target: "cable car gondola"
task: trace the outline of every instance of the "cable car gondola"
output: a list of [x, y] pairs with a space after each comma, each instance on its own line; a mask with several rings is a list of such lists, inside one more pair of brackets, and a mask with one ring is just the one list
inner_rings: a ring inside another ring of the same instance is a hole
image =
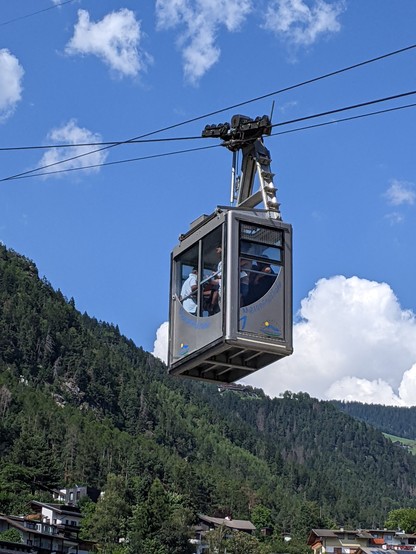
[[[254, 119], [236, 114], [229, 123], [205, 127], [202, 136], [223, 139], [223, 145], [233, 152], [233, 172], [231, 202], [236, 201], [234, 206], [220, 206], [210, 215], [203, 215], [191, 224], [190, 230], [181, 237], [171, 256], [168, 374], [218, 383], [232, 383], [292, 353], [292, 225], [282, 222], [270, 165], [270, 154], [261, 139], [272, 131], [270, 119], [266, 116]], [[242, 150], [241, 175], [235, 179], [237, 153]], [[259, 191], [252, 193], [256, 172], [259, 180]], [[264, 208], [257, 207], [262, 201]]]

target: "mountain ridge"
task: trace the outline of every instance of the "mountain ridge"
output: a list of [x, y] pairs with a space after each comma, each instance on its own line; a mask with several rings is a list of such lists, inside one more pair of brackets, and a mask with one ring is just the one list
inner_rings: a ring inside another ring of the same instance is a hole
[[416, 440], [416, 406], [408, 407], [388, 406], [380, 404], [367, 404], [351, 401], [338, 401], [334, 400], [330, 402], [337, 407], [337, 408], [358, 420], [365, 422], [380, 430], [385, 433], [395, 435], [407, 439]]
[[388, 511], [395, 508], [416, 505], [416, 459], [384, 438], [380, 431], [343, 413], [331, 403], [311, 398], [308, 394], [287, 392], [280, 398], [270, 399], [259, 389], [250, 399], [230, 391], [219, 393], [215, 386], [169, 377], [164, 364], [120, 334], [118, 327], [77, 312], [74, 299], [68, 300], [44, 279], [40, 279], [35, 264], [23, 256], [0, 245], [0, 415], [0, 511], [16, 510], [31, 497], [44, 498], [44, 491], [36, 486], [53, 487], [82, 482], [102, 489], [112, 474], [123, 475], [130, 490], [147, 490], [156, 479], [190, 511], [250, 518], [255, 507], [263, 506], [269, 510], [275, 527], [304, 537], [311, 527], [324, 527], [332, 522], [351, 526], [382, 525]]

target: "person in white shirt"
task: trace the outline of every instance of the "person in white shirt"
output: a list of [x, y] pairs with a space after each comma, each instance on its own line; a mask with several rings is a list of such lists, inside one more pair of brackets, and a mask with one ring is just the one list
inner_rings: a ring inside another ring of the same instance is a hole
[[180, 297], [183, 306], [186, 311], [193, 315], [196, 315], [197, 309], [196, 296], [197, 286], [197, 269], [194, 268], [185, 281], [182, 286]]

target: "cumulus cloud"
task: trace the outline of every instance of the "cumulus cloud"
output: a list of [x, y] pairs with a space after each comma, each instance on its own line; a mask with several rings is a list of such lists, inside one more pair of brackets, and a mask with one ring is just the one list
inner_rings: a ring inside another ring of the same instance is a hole
[[297, 46], [308, 46], [313, 44], [323, 35], [339, 32], [341, 27], [338, 18], [345, 8], [344, 1], [338, 1], [330, 3], [323, 0], [315, 0], [311, 1], [301, 0], [271, 0], [266, 11], [264, 27], [292, 43]]
[[[46, 151], [39, 163], [39, 167], [50, 166], [49, 171], [76, 169], [92, 165], [100, 165], [104, 162], [108, 154], [107, 150], [98, 151], [88, 155], [89, 156], [82, 155], [95, 149], [91, 146], [79, 147], [71, 146], [71, 144], [101, 142], [102, 138], [100, 134], [91, 132], [87, 129], [78, 126], [76, 120], [72, 119], [62, 127], [53, 129], [48, 135], [48, 140], [58, 144], [68, 144], [68, 146], [63, 148], [52, 148]], [[90, 173], [98, 172], [100, 168], [96, 167], [84, 170]], [[70, 160], [63, 163], [59, 163], [66, 159]]]
[[107, 14], [103, 19], [95, 23], [90, 21], [89, 13], [81, 8], [78, 12], [78, 21], [74, 29], [74, 34], [66, 46], [65, 52], [70, 55], [84, 55], [91, 54], [98, 57], [116, 73], [123, 77], [128, 76], [133, 77], [145, 70], [151, 61], [151, 57], [143, 50], [139, 50], [139, 44], [142, 37], [140, 22], [136, 20], [134, 13], [130, 10], [124, 9]]
[[322, 399], [353, 399], [359, 401], [400, 405], [416, 404], [416, 398], [406, 393], [410, 386], [416, 387], [416, 370], [412, 369], [416, 361], [416, 318], [411, 311], [403, 310], [389, 285], [355, 277], [336, 276], [329, 279], [321, 279], [301, 304], [300, 314], [301, 320], [294, 327], [294, 340], [295, 354], [250, 376], [250, 383], [261, 387], [273, 397], [286, 390], [303, 391]]
[[17, 104], [21, 99], [22, 91], [22, 82], [24, 71], [17, 58], [7, 49], [0, 49], [0, 122], [4, 122], [14, 111]]
[[399, 395], [395, 394], [391, 386], [386, 382], [381, 379], [377, 379], [372, 381], [366, 379], [354, 377], [346, 377], [336, 382], [330, 386], [327, 392], [328, 398], [332, 399], [348, 401], [359, 401], [365, 403], [373, 403], [397, 406], [405, 406], [406, 402]]
[[168, 322], [164, 322], [158, 329], [156, 333], [156, 339], [154, 343], [154, 346], [152, 354], [166, 363], [167, 361], [168, 344], [169, 324]]
[[216, 42], [219, 29], [224, 26], [230, 32], [239, 30], [252, 8], [252, 0], [156, 0], [156, 8], [157, 26], [159, 30], [172, 29], [178, 27], [182, 29], [178, 43], [182, 52], [185, 79], [194, 84], [220, 59], [220, 49]]
[[[294, 326], [294, 354], [255, 373], [244, 381], [248, 384], [261, 388], [271, 397], [277, 396], [287, 390], [295, 392], [302, 391], [321, 399], [341, 399], [401, 406], [416, 405], [416, 318], [412, 312], [402, 308], [389, 285], [355, 277], [334, 276], [328, 279], [321, 279], [307, 297], [302, 300], [299, 315], [300, 319]], [[163, 323], [158, 331], [153, 352], [160, 358], [166, 361], [167, 343], [167, 323]]]
[[384, 195], [390, 205], [397, 206], [405, 204], [411, 205], [415, 204], [416, 194], [413, 183], [401, 181], [395, 179], [390, 182], [389, 187]]

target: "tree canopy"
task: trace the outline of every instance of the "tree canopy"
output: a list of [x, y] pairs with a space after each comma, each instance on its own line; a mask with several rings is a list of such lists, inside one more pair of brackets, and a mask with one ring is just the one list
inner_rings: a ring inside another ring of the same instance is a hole
[[[416, 459], [384, 438], [380, 431], [341, 412], [331, 403], [319, 401], [303, 393], [286, 393], [282, 398], [269, 398], [260, 390], [249, 396], [229, 391], [220, 393], [215, 386], [170, 378], [163, 363], [120, 334], [118, 327], [78, 312], [73, 299], [68, 300], [45, 280], [40, 278], [33, 262], [0, 244], [0, 513], [21, 513], [29, 499], [47, 499], [49, 489], [83, 483], [105, 491], [97, 505], [85, 505], [84, 537], [99, 540], [109, 553], [145, 548], [147, 552], [185, 552], [189, 524], [195, 521], [197, 513], [253, 520], [256, 525], [271, 528], [274, 551], [282, 551], [281, 533], [290, 532], [294, 540], [304, 541], [311, 527], [324, 527], [341, 523], [348, 526], [382, 525], [386, 513], [399, 507], [416, 509]], [[237, 536], [233, 549], [238, 550], [237, 542], [249, 539]], [[265, 543], [259, 534], [256, 542]]]

